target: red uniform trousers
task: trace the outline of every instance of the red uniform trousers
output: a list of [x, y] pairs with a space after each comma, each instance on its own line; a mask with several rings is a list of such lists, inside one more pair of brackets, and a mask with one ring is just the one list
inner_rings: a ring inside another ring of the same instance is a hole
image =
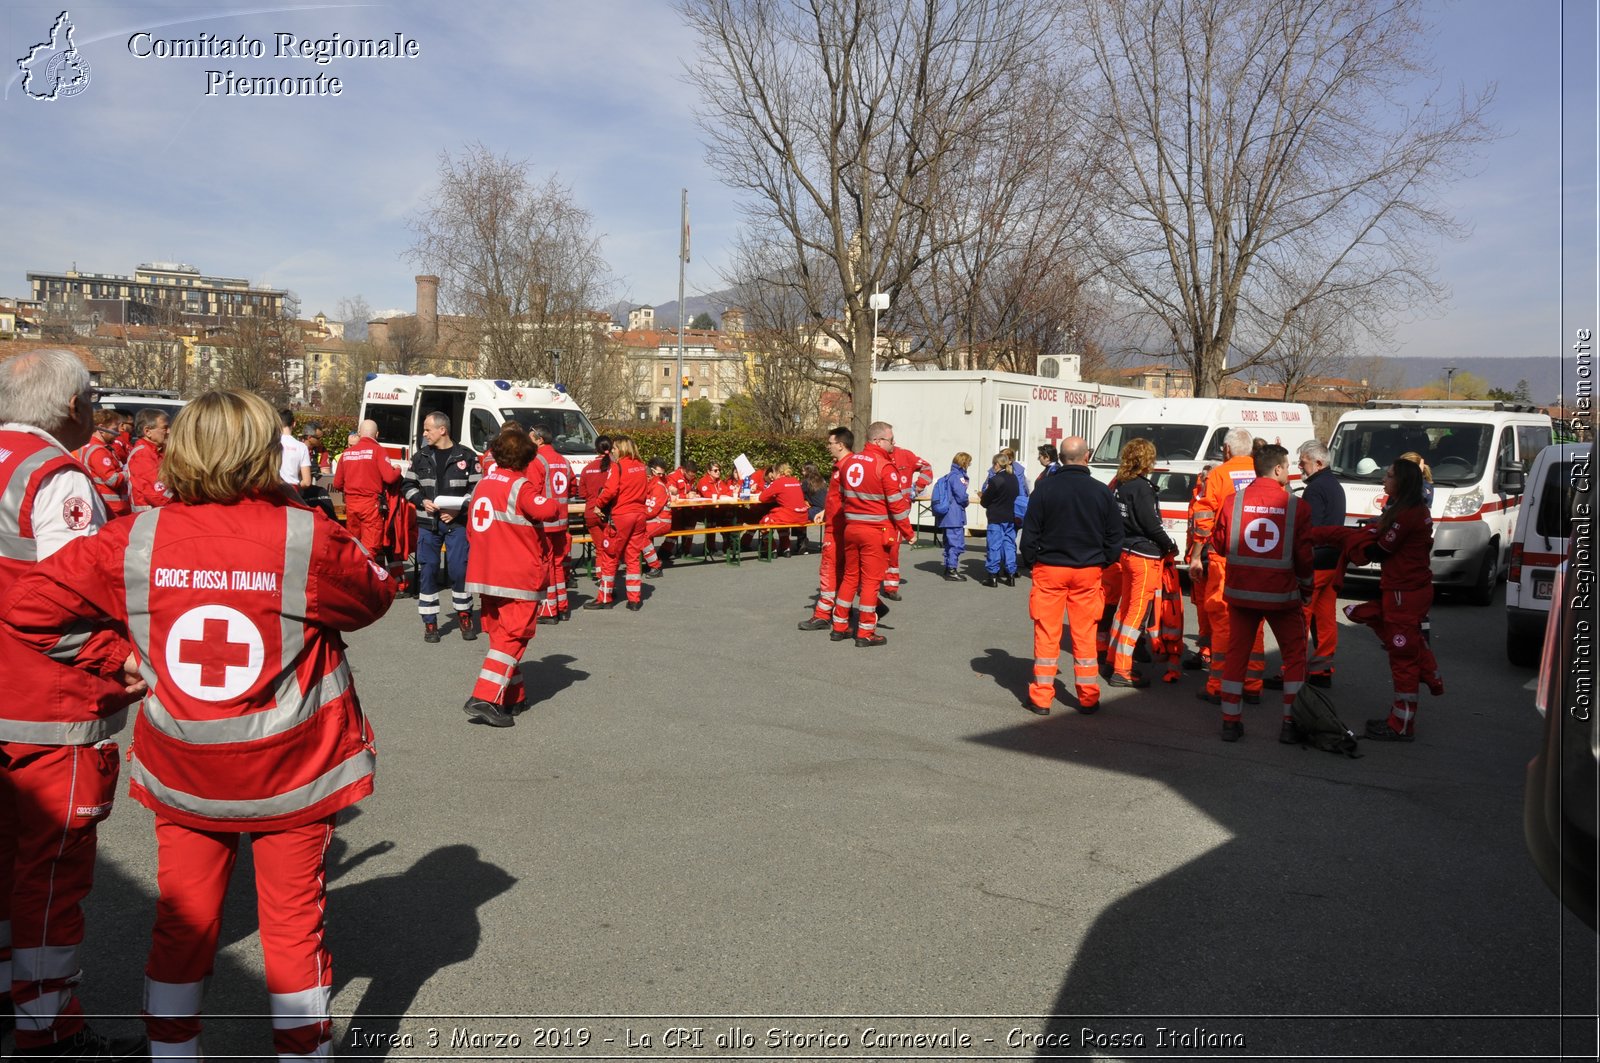
[[898, 593], [901, 584], [900, 563], [901, 540], [897, 537], [889, 548], [886, 572], [882, 587], [883, 590]]
[[1372, 627], [1388, 654], [1393, 688], [1392, 707], [1388, 722], [1391, 729], [1401, 734], [1414, 734], [1419, 685], [1425, 683], [1435, 695], [1442, 694], [1443, 686], [1433, 652], [1422, 632], [1422, 624], [1431, 607], [1433, 591], [1431, 585], [1420, 589], [1403, 591], [1381, 590], [1377, 599], [1345, 607], [1345, 614], [1351, 621]]
[[[762, 516], [757, 523], [765, 525], [769, 524], [786, 525], [777, 531], [777, 550], [782, 553], [787, 553], [791, 547], [791, 529], [786, 526], [805, 519], [803, 515], [797, 518], [792, 511], [775, 509]], [[888, 590], [888, 582], [886, 578], [884, 588]], [[900, 541], [896, 538], [896, 552]]]
[[379, 506], [378, 496], [346, 493], [345, 497], [346, 517], [346, 529], [365, 547], [375, 560], [380, 559], [385, 536], [385, 522]]
[[813, 618], [832, 622], [837, 590], [843, 579], [844, 552], [840, 547], [841, 533], [837, 526], [824, 523], [822, 527], [821, 553], [819, 567], [819, 590]]
[[[329, 1012], [332, 989], [331, 957], [324, 943], [325, 855], [334, 831], [334, 815], [291, 829], [249, 834], [256, 877], [259, 929], [273, 1024], [273, 1042], [280, 1059], [328, 1057], [332, 1030]], [[158, 899], [152, 945], [147, 964], [144, 1012], [153, 1058], [177, 1056], [199, 1058], [200, 1015], [205, 981], [212, 972], [227, 887], [236, 861], [241, 833], [197, 831], [156, 815], [155, 828], [158, 851]]]
[[[1230, 652], [1231, 638], [1228, 616], [1230, 608], [1223, 598], [1226, 575], [1226, 560], [1219, 554], [1213, 553], [1210, 558], [1210, 570], [1206, 582], [1206, 607], [1209, 617], [1211, 632], [1211, 664], [1206, 686], [1207, 693], [1216, 696], [1221, 694], [1227, 658]], [[1263, 688], [1265, 668], [1265, 650], [1263, 633], [1258, 625], [1253, 642], [1246, 650], [1247, 668], [1243, 676], [1245, 693], [1259, 697]]]
[[571, 534], [569, 530], [545, 531], [550, 548], [549, 563], [545, 578], [545, 595], [539, 611], [540, 616], [551, 617], [570, 614], [571, 608], [568, 596], [567, 573], [567, 563], [571, 548]]
[[16, 1043], [19, 1048], [43, 1047], [76, 1033], [83, 1025], [82, 1008], [73, 991], [80, 973], [77, 951], [85, 933], [81, 903], [93, 884], [97, 824], [108, 816], [115, 796], [119, 765], [118, 744], [108, 741], [95, 746], [42, 746], [0, 741], [0, 916], [6, 930], [0, 955], [16, 1015]]
[[[1285, 718], [1290, 718], [1292, 705], [1306, 677], [1306, 627], [1302, 610], [1296, 607], [1272, 610], [1260, 610], [1227, 604], [1229, 640], [1220, 691], [1224, 720], [1238, 721], [1241, 717], [1241, 700], [1246, 689], [1247, 660], [1251, 654], [1252, 645], [1263, 646], [1262, 622], [1270, 626], [1281, 652], [1283, 687], [1282, 711]], [[1221, 654], [1214, 654], [1214, 662]]]
[[480, 613], [483, 629], [489, 638], [489, 649], [472, 692], [472, 697], [500, 705], [514, 705], [525, 700], [525, 691], [518, 666], [527, 646], [534, 638], [542, 602], [533, 600], [515, 599], [482, 594], [480, 598]]
[[614, 510], [612, 517], [612, 524], [603, 530], [597, 553], [600, 576], [599, 601], [612, 602], [615, 596], [615, 579], [619, 567], [624, 568], [626, 597], [629, 602], [642, 601], [642, 572], [640, 556], [644, 546], [648, 543], [647, 524], [643, 508], [636, 506]]
[[664, 535], [672, 529], [672, 517], [667, 514], [660, 517], [651, 517], [645, 521], [645, 548], [642, 553], [646, 568], [650, 568], [651, 572], [661, 567], [661, 557], [656, 550], [656, 536]]
[[1124, 552], [1120, 558], [1121, 586], [1115, 623], [1112, 630], [1112, 668], [1114, 673], [1130, 679], [1132, 668], [1132, 654], [1142, 633], [1145, 615], [1160, 589], [1162, 560]]
[[1047, 709], [1054, 699], [1054, 686], [1062, 644], [1062, 627], [1064, 618], [1068, 628], [1073, 659], [1076, 697], [1081, 708], [1097, 706], [1100, 695], [1095, 647], [1095, 629], [1104, 607], [1102, 572], [1098, 566], [1075, 568], [1037, 564], [1033, 565], [1029, 609], [1034, 628], [1034, 664], [1029, 696], [1034, 706]]
[[899, 534], [889, 523], [845, 522], [842, 545], [843, 564], [832, 615], [834, 632], [848, 633], [852, 603], [859, 599], [857, 611], [857, 637], [869, 637], [875, 633], [880, 587], [888, 569], [889, 544]]
[[1314, 675], [1331, 675], [1339, 637], [1336, 612], [1337, 604], [1337, 592], [1335, 582], [1340, 573], [1333, 569], [1314, 571], [1315, 586], [1312, 597], [1305, 609], [1310, 655], [1307, 674]]

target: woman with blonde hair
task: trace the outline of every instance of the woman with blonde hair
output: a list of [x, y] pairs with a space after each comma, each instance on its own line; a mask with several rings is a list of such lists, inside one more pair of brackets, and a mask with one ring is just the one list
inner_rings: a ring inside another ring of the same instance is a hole
[[1136, 437], [1123, 446], [1120, 456], [1114, 495], [1122, 518], [1124, 535], [1119, 567], [1121, 572], [1119, 601], [1112, 633], [1109, 686], [1147, 688], [1150, 680], [1133, 672], [1132, 655], [1144, 628], [1144, 618], [1160, 588], [1162, 558], [1177, 554], [1176, 545], [1162, 526], [1156, 489], [1147, 477], [1155, 464], [1156, 450], [1151, 440]]
[[649, 475], [630, 436], [615, 436], [612, 441], [613, 464], [600, 491], [590, 505], [600, 532], [596, 545], [600, 584], [597, 597], [584, 605], [584, 609], [608, 609], [615, 605], [615, 580], [619, 567], [624, 569], [628, 611], [639, 611], [642, 607], [642, 552], [649, 542], [646, 503], [649, 492]]
[[291, 498], [280, 480], [279, 418], [262, 398], [242, 391], [208, 391], [174, 418], [162, 474], [177, 503], [110, 524], [97, 535], [75, 541], [17, 581], [0, 606], [4, 627], [42, 653], [79, 621], [108, 618], [128, 632], [149, 694], [135, 725], [129, 794], [155, 813], [158, 897], [152, 947], [146, 967], [145, 1020], [155, 1057], [200, 1057], [201, 1001], [217, 947], [222, 907], [241, 837], [250, 836], [274, 1047], [282, 1059], [325, 1053], [330, 1039], [331, 958], [324, 943], [325, 859], [338, 813], [373, 792], [374, 735], [356, 697], [341, 635], [378, 620], [393, 600], [396, 585], [343, 528]]
[[1017, 524], [1016, 509], [1021, 490], [1020, 481], [1026, 477], [1018, 477], [1013, 470], [1014, 455], [1008, 448], [995, 455], [988, 477], [980, 493], [979, 503], [984, 506], [987, 521], [985, 566], [986, 574], [980, 585], [991, 589], [1001, 583], [1014, 587], [1017, 569], [1016, 530]]
[[1431, 509], [1434, 492], [1434, 487], [1430, 469], [1423, 457], [1415, 451], [1409, 451], [1400, 455], [1400, 459], [1415, 463], [1419, 468], [1423, 481], [1423, 504]]
[[953, 456], [950, 472], [935, 483], [931, 496], [930, 507], [943, 538], [944, 579], [953, 582], [965, 581], [966, 577], [960, 573], [960, 561], [965, 545], [966, 511], [971, 502], [969, 470], [973, 459], [967, 452], [958, 452]]

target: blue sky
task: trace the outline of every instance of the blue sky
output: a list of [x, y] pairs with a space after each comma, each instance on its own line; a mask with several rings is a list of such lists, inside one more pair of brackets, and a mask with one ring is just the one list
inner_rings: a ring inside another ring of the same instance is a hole
[[[423, 206], [436, 178], [439, 153], [476, 141], [560, 176], [595, 219], [621, 298], [660, 304], [676, 298], [678, 194], [689, 189], [695, 239], [689, 293], [714, 290], [738, 224], [733, 199], [705, 164], [682, 67], [694, 44], [666, 0], [435, 4], [292, 5], [208, 3], [73, 3], [69, 8], [92, 81], [80, 95], [43, 104], [23, 96], [14, 62], [47, 35], [62, 3], [9, 0], [0, 11], [0, 52], [4, 53], [5, 237], [0, 243], [0, 295], [25, 295], [28, 269], [123, 272], [149, 260], [190, 262], [204, 271], [295, 290], [308, 316], [359, 293], [377, 310], [414, 305], [407, 218]], [[1574, 328], [1596, 324], [1595, 14], [1592, 2], [1441, 0], [1433, 6], [1435, 59], [1446, 91], [1499, 88], [1492, 117], [1504, 136], [1486, 148], [1476, 173], [1451, 187], [1447, 204], [1473, 235], [1439, 248], [1440, 277], [1453, 297], [1400, 326], [1398, 354], [1557, 356]], [[422, 53], [415, 59], [339, 59], [327, 65], [269, 57], [277, 31], [303, 37], [408, 35]], [[243, 75], [338, 75], [344, 88], [339, 98], [207, 97], [205, 70], [230, 68]], [[140, 30], [163, 38], [242, 34], [266, 41], [267, 59], [135, 58], [127, 43]]]

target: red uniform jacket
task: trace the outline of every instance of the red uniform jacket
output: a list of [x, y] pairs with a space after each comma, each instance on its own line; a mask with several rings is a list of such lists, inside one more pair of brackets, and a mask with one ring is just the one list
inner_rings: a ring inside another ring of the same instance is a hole
[[887, 532], [891, 525], [906, 542], [914, 538], [909, 518], [909, 502], [897, 470], [887, 454], [875, 444], [868, 444], [863, 451], [849, 456], [840, 463], [838, 470], [842, 512], [840, 517], [846, 526], [857, 523], [881, 524]]
[[132, 449], [133, 444], [130, 434], [126, 432], [119, 432], [112, 440], [109, 445], [118, 462], [125, 467]]
[[891, 457], [905, 489], [908, 493], [908, 500], [921, 494], [933, 482], [933, 471], [930, 463], [905, 447], [897, 446]]
[[680, 498], [687, 497], [693, 489], [693, 485], [685, 471], [680, 468], [672, 471], [665, 476], [665, 484], [670, 496]]
[[1339, 546], [1350, 564], [1362, 564], [1372, 561], [1381, 562], [1380, 590], [1397, 591], [1413, 591], [1431, 587], [1432, 517], [1426, 506], [1414, 506], [1400, 511], [1391, 525], [1380, 533], [1377, 521], [1358, 527], [1324, 527], [1313, 529], [1312, 536], [1315, 544]]
[[599, 497], [591, 507], [609, 511], [614, 514], [635, 510], [642, 515], [645, 509], [645, 502], [649, 488], [648, 468], [636, 458], [622, 457], [614, 463]]
[[[577, 480], [578, 494], [584, 501], [592, 503], [597, 499], [609, 475], [609, 466], [602, 468], [607, 462], [603, 457], [588, 464], [579, 475]], [[613, 458], [609, 465], [616, 464]]]
[[362, 496], [375, 500], [382, 495], [386, 487], [399, 484], [401, 477], [399, 470], [390, 462], [384, 449], [373, 439], [364, 437], [342, 452], [334, 478], [333, 489], [355, 496]]
[[71, 543], [23, 577], [6, 601], [8, 621], [24, 640], [41, 650], [73, 623], [107, 616], [130, 632], [149, 691], [135, 726], [129, 793], [154, 812], [197, 830], [270, 831], [292, 828], [330, 815], [370, 794], [375, 757], [372, 733], [356, 698], [340, 632], [366, 627], [387, 610], [396, 586], [341, 526], [273, 492], [227, 504], [175, 505], [109, 524], [96, 535]]
[[762, 519], [770, 523], [787, 524], [803, 524], [808, 522], [808, 508], [800, 481], [792, 476], [779, 475], [761, 492], [760, 501], [774, 503], [773, 509]]
[[161, 481], [161, 454], [149, 441], [141, 440], [132, 448], [126, 465], [130, 482], [130, 500], [133, 511], [138, 512], [165, 506], [173, 502], [174, 498]]
[[842, 532], [843, 514], [843, 503], [840, 487], [840, 473], [844, 462], [853, 456], [848, 454], [836, 463], [830, 474], [824, 509], [824, 522], [826, 526], [831, 527], [837, 532]]
[[528, 465], [523, 474], [533, 487], [535, 494], [546, 496], [558, 505], [558, 514], [546, 520], [541, 524], [547, 533], [559, 533], [568, 530], [569, 505], [575, 490], [575, 483], [570, 464], [551, 444], [545, 444], [538, 448], [536, 459]]
[[652, 523], [661, 522], [672, 523], [672, 512], [667, 505], [667, 486], [665, 480], [651, 479], [649, 488], [645, 492], [645, 519]]
[[48, 439], [27, 432], [0, 432], [0, 628], [0, 668], [9, 696], [0, 703], [0, 740], [42, 745], [89, 745], [113, 737], [123, 726], [126, 706], [136, 699], [125, 694], [120, 672], [132, 646], [106, 625], [62, 623], [25, 642], [13, 637], [26, 616], [13, 617], [19, 582], [39, 565], [35, 538], [34, 497], [41, 484], [54, 473], [68, 468], [83, 471], [71, 456]]
[[127, 471], [117, 459], [111, 448], [95, 436], [85, 446], [74, 452], [74, 456], [88, 472], [91, 480], [108, 514], [113, 518], [128, 515], [132, 510], [129, 494], [129, 479]]
[[549, 542], [540, 525], [559, 514], [565, 515], [565, 504], [540, 493], [522, 473], [499, 467], [481, 480], [472, 500], [468, 525], [469, 549], [465, 590], [503, 598], [536, 601], [544, 596], [549, 559]]
[[696, 483], [693, 489], [695, 494], [707, 499], [726, 497], [731, 497], [732, 493], [727, 490], [725, 481], [708, 475], [704, 475]]
[[1303, 500], [1295, 498], [1280, 484], [1269, 477], [1260, 477], [1233, 495], [1232, 502], [1218, 514], [1212, 532], [1212, 551], [1224, 551], [1227, 563], [1223, 597], [1226, 602], [1246, 608], [1268, 611], [1298, 609], [1313, 588], [1313, 571], [1310, 506]]

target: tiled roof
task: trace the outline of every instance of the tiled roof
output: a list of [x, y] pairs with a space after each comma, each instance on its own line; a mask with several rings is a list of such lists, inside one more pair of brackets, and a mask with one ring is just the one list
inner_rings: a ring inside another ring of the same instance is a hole
[[21, 354], [44, 349], [66, 349], [77, 355], [91, 373], [105, 373], [105, 367], [95, 355], [90, 348], [84, 345], [66, 344], [36, 340], [22, 340], [18, 341], [0, 341], [0, 361], [4, 361]]

